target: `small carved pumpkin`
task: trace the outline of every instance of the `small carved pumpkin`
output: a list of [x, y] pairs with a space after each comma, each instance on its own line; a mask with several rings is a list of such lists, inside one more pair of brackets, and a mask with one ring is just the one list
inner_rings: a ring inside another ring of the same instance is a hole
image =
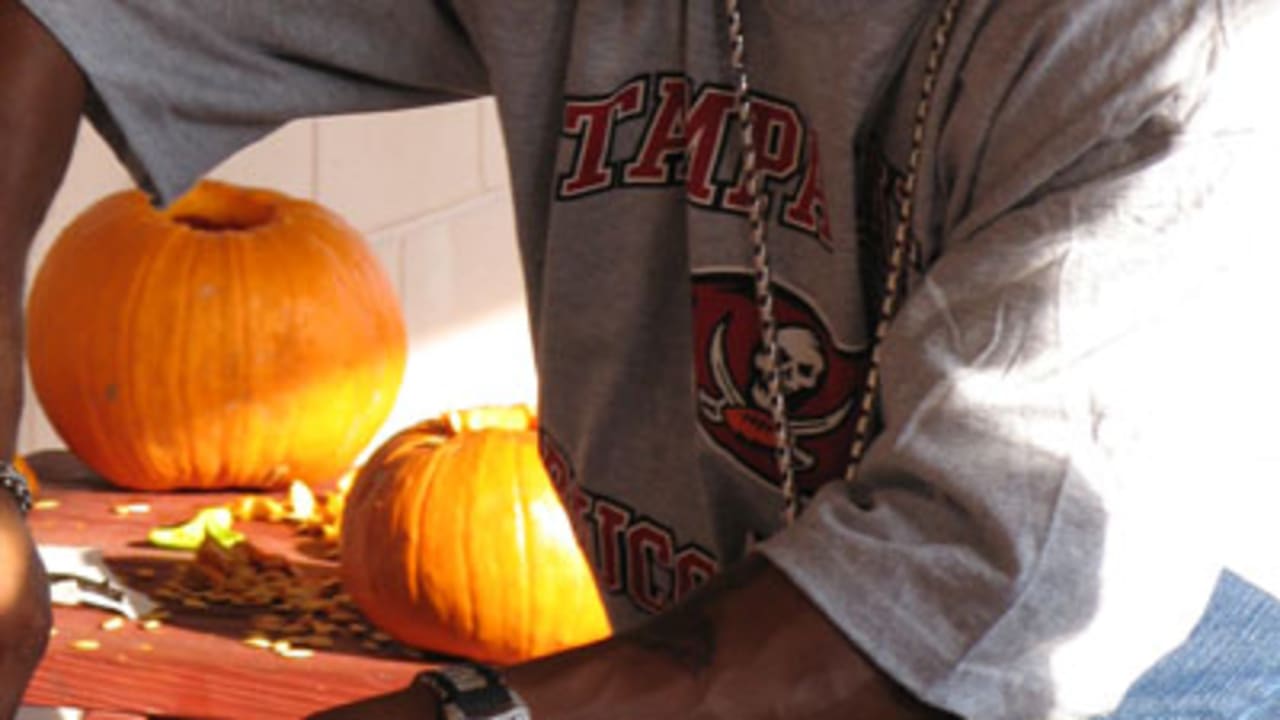
[[360, 470], [346, 500], [341, 536], [341, 569], [347, 592], [372, 621], [399, 640], [424, 649], [506, 665], [605, 637], [611, 630], [589, 568], [562, 505], [542, 465], [531, 415], [524, 408], [489, 409], [458, 413], [415, 425], [388, 439]]
[[27, 310], [28, 355], [35, 392], [55, 429], [75, 455], [115, 484], [138, 489], [278, 487], [297, 477], [311, 483], [334, 479], [348, 470], [390, 411], [402, 379], [406, 353], [405, 329], [395, 294], [378, 263], [357, 232], [322, 206], [269, 191], [204, 181], [166, 210], [156, 210], [138, 190], [111, 195], [80, 214], [58, 237], [34, 279]]

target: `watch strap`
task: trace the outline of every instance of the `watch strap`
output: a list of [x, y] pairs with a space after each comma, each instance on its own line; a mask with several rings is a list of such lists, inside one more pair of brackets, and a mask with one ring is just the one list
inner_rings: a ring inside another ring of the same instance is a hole
[[507, 687], [496, 670], [487, 666], [471, 663], [458, 663], [418, 673], [415, 679], [415, 684], [426, 686], [437, 695], [445, 720], [531, 720], [531, 715], [526, 705], [514, 691]]
[[0, 462], [0, 486], [12, 496], [16, 502], [21, 515], [26, 516], [32, 506], [32, 498], [27, 480], [17, 468], [11, 462]]

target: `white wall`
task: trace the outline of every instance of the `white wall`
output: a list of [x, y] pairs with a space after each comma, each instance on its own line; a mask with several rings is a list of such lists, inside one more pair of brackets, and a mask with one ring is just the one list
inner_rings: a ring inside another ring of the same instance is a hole
[[[316, 200], [341, 214], [362, 231], [384, 266], [400, 298], [410, 336], [411, 354], [399, 402], [378, 438], [444, 409], [488, 402], [536, 402], [536, 387], [516, 250], [505, 155], [492, 101], [483, 100], [413, 111], [296, 122], [227, 161], [211, 175], [230, 181], [271, 188]], [[59, 230], [79, 211], [103, 195], [130, 186], [132, 182], [101, 139], [86, 124], [81, 133], [67, 177], [38, 236], [28, 268], [30, 277]], [[62, 446], [28, 385], [27, 404], [20, 428], [19, 451], [24, 452]]]

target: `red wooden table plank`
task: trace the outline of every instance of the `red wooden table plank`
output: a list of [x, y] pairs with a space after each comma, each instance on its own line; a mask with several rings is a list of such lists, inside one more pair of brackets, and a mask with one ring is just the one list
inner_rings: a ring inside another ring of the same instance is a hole
[[[251, 628], [247, 616], [178, 609], [157, 629], [149, 630], [134, 622], [112, 631], [101, 626], [111, 613], [84, 607], [55, 607], [56, 633], [23, 701], [28, 705], [77, 707], [92, 710], [188, 718], [291, 718], [404, 686], [425, 663], [407, 658], [403, 648], [389, 643], [376, 653], [349, 641], [306, 658], [292, 659], [242, 643]], [[151, 589], [133, 573], [141, 566], [162, 578], [190, 556], [150, 548], [144, 542], [148, 528], [187, 520], [200, 508], [225, 502], [239, 494], [195, 493], [157, 494], [111, 489], [64, 454], [43, 454], [29, 458], [42, 482], [42, 499], [58, 501], [57, 508], [34, 510], [29, 520], [36, 539], [41, 544], [90, 545], [101, 549], [113, 572], [139, 589]], [[311, 574], [335, 574], [334, 565], [305, 555], [290, 527], [265, 523], [237, 523], [257, 546], [285, 555]], [[121, 516], [111, 511], [118, 505], [140, 502], [151, 505], [150, 513]], [[76, 649], [74, 642], [87, 639], [99, 641], [97, 650]]]

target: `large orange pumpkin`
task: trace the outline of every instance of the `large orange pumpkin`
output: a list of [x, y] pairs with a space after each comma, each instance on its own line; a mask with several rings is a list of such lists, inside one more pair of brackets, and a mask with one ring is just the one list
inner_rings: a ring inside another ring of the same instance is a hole
[[318, 205], [269, 191], [204, 181], [166, 210], [155, 210], [140, 191], [110, 195], [82, 213], [58, 237], [35, 277], [27, 308], [28, 355], [35, 391], [52, 423], [70, 449], [96, 471], [120, 486], [140, 489], [276, 487], [296, 478], [318, 483], [344, 473], [389, 414], [402, 379], [406, 350], [405, 330], [394, 291], [361, 237], [338, 217]]
[[408, 428], [386, 441], [360, 470], [346, 500], [341, 533], [341, 570], [347, 591], [369, 618], [397, 639], [420, 648], [497, 663], [512, 663], [602, 638], [611, 630], [586, 560], [576, 540], [568, 517], [540, 461], [530, 413], [515, 408], [458, 413]]

